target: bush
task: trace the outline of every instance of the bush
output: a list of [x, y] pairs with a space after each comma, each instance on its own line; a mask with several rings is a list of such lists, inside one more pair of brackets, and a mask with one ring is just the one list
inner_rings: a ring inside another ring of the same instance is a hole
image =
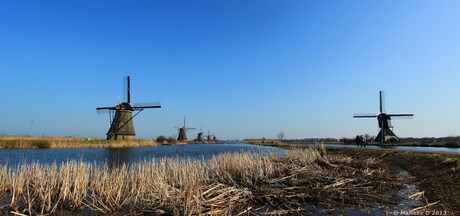
[[445, 146], [448, 147], [460, 147], [460, 139], [458, 137], [454, 137], [450, 136], [451, 137], [447, 137], [446, 143]]
[[172, 136], [170, 136], [167, 138], [167, 142], [171, 144], [176, 142], [176, 138]]
[[32, 147], [35, 148], [49, 148], [50, 146], [50, 142], [46, 140], [34, 140], [32, 143]]
[[167, 140], [165, 136], [161, 135], [157, 137], [156, 142], [161, 143], [165, 143]]

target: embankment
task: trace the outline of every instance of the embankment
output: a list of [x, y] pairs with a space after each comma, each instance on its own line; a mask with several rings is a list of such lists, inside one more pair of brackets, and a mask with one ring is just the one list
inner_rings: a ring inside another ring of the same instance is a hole
[[132, 147], [151, 146], [155, 146], [159, 145], [156, 141], [150, 140], [116, 140], [94, 139], [83, 138], [53, 137], [38, 137], [16, 136], [0, 136], [0, 149], [20, 149], [43, 148], [111, 148]]

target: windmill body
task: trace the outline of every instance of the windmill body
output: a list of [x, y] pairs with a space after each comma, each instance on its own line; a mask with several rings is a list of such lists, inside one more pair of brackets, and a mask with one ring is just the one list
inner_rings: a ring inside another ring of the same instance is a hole
[[184, 116], [184, 125], [181, 127], [176, 127], [178, 130], [178, 136], [177, 140], [180, 141], [187, 141], [187, 132], [188, 130], [192, 130], [196, 128], [192, 128], [186, 127], [186, 120]]
[[200, 131], [197, 135], [197, 140], [198, 142], [202, 142], [204, 140], [203, 135], [202, 131], [201, 133]]
[[124, 81], [125, 87], [125, 95], [124, 102], [120, 103], [114, 107], [98, 107], [97, 110], [100, 111], [109, 111], [110, 115], [110, 127], [107, 133], [107, 140], [120, 140], [118, 139], [127, 140], [134, 140], [136, 135], [134, 128], [133, 119], [138, 114], [145, 109], [152, 108], [162, 108], [158, 103], [141, 103], [143, 105], [131, 106], [130, 101], [130, 77], [126, 76]]
[[186, 130], [186, 129], [182, 127], [183, 128], [179, 128], [178, 136], [177, 140], [180, 141], [187, 141]]
[[208, 131], [208, 135], [206, 135], [207, 139], [207, 141], [211, 141], [216, 140], [216, 137], [213, 135], [211, 135], [209, 129]]
[[201, 127], [200, 126], [200, 131], [197, 135], [196, 141], [200, 142], [204, 141], [204, 137], [203, 132]]
[[134, 110], [128, 103], [120, 103], [122, 104], [118, 104], [115, 108], [115, 114], [112, 121], [111, 125], [106, 135], [108, 140], [114, 139], [113, 140], [121, 139], [126, 140], [134, 140], [136, 135], [135, 132], [133, 122], [133, 116], [132, 114]]
[[356, 114], [355, 113], [354, 118], [377, 118], [380, 130], [375, 140], [381, 144], [384, 144], [385, 142], [394, 141], [399, 141], [399, 139], [396, 135], [392, 130], [393, 126], [391, 125], [391, 121], [392, 117], [394, 118], [409, 117], [409, 118], [413, 117], [413, 114], [386, 114], [385, 109], [384, 92], [380, 90], [379, 94], [380, 102], [380, 113], [379, 115], [371, 114]]

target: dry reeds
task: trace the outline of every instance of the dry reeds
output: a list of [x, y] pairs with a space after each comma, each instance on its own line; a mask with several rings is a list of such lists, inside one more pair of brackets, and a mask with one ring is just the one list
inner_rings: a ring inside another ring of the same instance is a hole
[[16, 136], [0, 136], [0, 149], [19, 149], [42, 148], [114, 148], [129, 147], [152, 146], [157, 146], [158, 144], [155, 140], [114, 140], [96, 139], [65, 137], [38, 137]]
[[236, 153], [230, 154], [222, 154], [217, 157], [213, 157], [208, 164], [212, 174], [212, 178], [217, 178], [221, 182], [229, 185], [249, 187], [255, 187], [262, 184], [267, 183], [268, 180], [278, 178], [281, 174], [278, 169], [276, 169], [273, 157], [262, 157], [256, 154], [242, 153]]
[[[224, 154], [213, 157], [209, 162], [178, 159], [145, 160], [136, 164], [113, 166], [109, 164], [96, 164], [80, 161], [68, 161], [58, 165], [54, 164], [49, 165], [36, 162], [31, 164], [20, 164], [12, 170], [8, 165], [0, 166], [0, 198], [9, 205], [3, 209], [20, 213], [35, 214], [50, 214], [64, 211], [87, 211], [102, 214], [110, 214], [116, 212], [129, 212], [184, 215], [196, 215], [200, 214], [217, 215], [283, 213], [302, 213], [302, 203], [313, 203], [327, 209], [331, 205], [360, 206], [370, 202], [384, 202], [382, 196], [377, 195], [378, 186], [388, 182], [388, 178], [383, 171], [370, 173], [364, 169], [354, 168], [348, 159], [328, 156], [322, 147], [303, 150], [292, 150], [285, 158], [247, 153]], [[377, 162], [370, 159], [366, 164], [373, 164]], [[383, 182], [377, 182], [380, 177]]]

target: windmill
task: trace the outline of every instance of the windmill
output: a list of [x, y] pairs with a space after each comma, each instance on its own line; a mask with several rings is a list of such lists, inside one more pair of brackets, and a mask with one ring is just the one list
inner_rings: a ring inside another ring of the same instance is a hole
[[178, 130], [178, 136], [177, 140], [180, 141], [187, 141], [187, 137], [186, 134], [188, 130], [193, 130], [196, 128], [192, 128], [186, 127], [186, 120], [184, 116], [184, 123], [183, 127], [176, 127]]
[[201, 127], [200, 126], [200, 131], [197, 135], [197, 139], [195, 139], [199, 142], [202, 142], [204, 140], [203, 136], [203, 132]]
[[352, 117], [357, 118], [377, 118], [380, 131], [375, 139], [376, 140], [381, 144], [383, 144], [387, 141], [390, 140], [394, 140], [399, 141], [399, 139], [395, 134], [390, 128], [394, 128], [391, 124], [391, 119], [394, 118], [410, 118], [414, 116], [413, 114], [387, 114], [385, 108], [384, 92], [380, 90], [379, 94], [380, 102], [380, 113], [379, 115], [373, 114], [356, 114]]
[[123, 101], [114, 107], [98, 107], [96, 110], [100, 112], [108, 111], [110, 119], [110, 127], [107, 133], [107, 140], [116, 140], [120, 139], [125, 140], [131, 140], [135, 139], [135, 132], [133, 124], [133, 118], [137, 116], [139, 113], [145, 109], [152, 108], [161, 108], [161, 105], [158, 103], [148, 103], [136, 104], [132, 107], [130, 103], [131, 102], [130, 93], [130, 76], [124, 77], [124, 96]]
[[216, 139], [214, 135], [211, 135], [209, 129], [208, 131], [208, 135], [206, 135], [207, 139], [207, 141], [211, 141]]

